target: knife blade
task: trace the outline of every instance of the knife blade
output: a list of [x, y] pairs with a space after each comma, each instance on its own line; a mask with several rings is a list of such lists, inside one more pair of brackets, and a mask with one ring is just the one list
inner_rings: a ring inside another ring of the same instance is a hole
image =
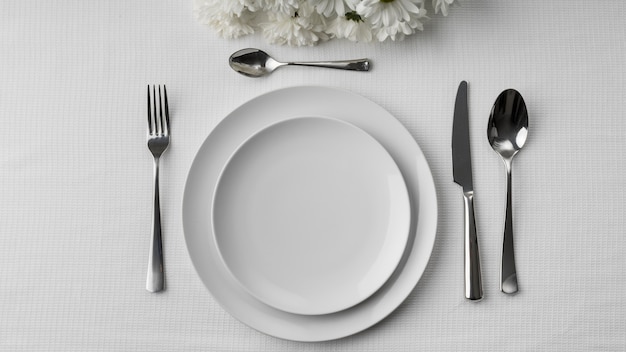
[[474, 198], [474, 193], [472, 175], [470, 143], [468, 101], [468, 85], [466, 81], [462, 81], [458, 88], [455, 104], [453, 121], [452, 142], [452, 151], [453, 173], [454, 182], [460, 185], [463, 189], [464, 209], [464, 256], [465, 298], [472, 300], [479, 300], [483, 297], [480, 263], [473, 202]]

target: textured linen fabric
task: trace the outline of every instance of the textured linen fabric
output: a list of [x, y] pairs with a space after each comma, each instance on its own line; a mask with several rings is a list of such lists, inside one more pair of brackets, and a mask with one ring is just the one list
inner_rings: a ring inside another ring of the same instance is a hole
[[[194, 20], [191, 1], [19, 1], [0, 2], [0, 351], [555, 351], [626, 351], [626, 202], [624, 181], [626, 57], [625, 1], [463, 1], [445, 18], [434, 14], [425, 31], [400, 42], [357, 44], [337, 39], [315, 47], [295, 48], [268, 45], [259, 35], [225, 41]], [[430, 163], [438, 192], [439, 212], [437, 240], [425, 274], [405, 303], [385, 320], [366, 331], [344, 339], [320, 343], [296, 343], [264, 335], [235, 320], [215, 302], [196, 275], [186, 250], [181, 218], [182, 196], [187, 173], [201, 143], [221, 119], [245, 101], [270, 90], [297, 85], [318, 85], [345, 88], [375, 101], [396, 116], [414, 136]], [[487, 143], [486, 126], [492, 103], [502, 90], [513, 87], [523, 93], [531, 119], [528, 142], [513, 164], [513, 196], [516, 256], [521, 290], [516, 296], [503, 295], [498, 289], [500, 252], [505, 200], [504, 166]], [[463, 206], [460, 188], [452, 182], [450, 144], [454, 97], [460, 80], [468, 80], [476, 211], [485, 298], [474, 304], [463, 299]], [[149, 244], [152, 198], [152, 160], [145, 144], [145, 86], [151, 83], [167, 84], [172, 127], [172, 144], [161, 160], [161, 192], [167, 291], [152, 295], [144, 289]], [[231, 52], [244, 47], [261, 47], [283, 60], [320, 60], [368, 57], [374, 62], [369, 73], [290, 67], [259, 80], [232, 73], [226, 61]]]

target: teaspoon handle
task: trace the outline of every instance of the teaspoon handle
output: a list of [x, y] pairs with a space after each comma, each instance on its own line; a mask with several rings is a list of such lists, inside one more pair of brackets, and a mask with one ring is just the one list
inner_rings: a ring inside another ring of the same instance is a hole
[[465, 282], [465, 298], [472, 300], [480, 300], [483, 296], [480, 263], [479, 253], [475, 221], [473, 201], [473, 192], [463, 192], [464, 200], [464, 260]]
[[337, 69], [357, 71], [369, 71], [370, 63], [368, 59], [358, 59], [354, 60], [350, 60], [319, 62], [290, 62], [286, 65], [298, 66], [302, 66], [321, 67]]
[[506, 212], [504, 229], [503, 242], [501, 265], [501, 291], [508, 294], [516, 293], [518, 290], [518, 286], [515, 262], [513, 235], [512, 197], [511, 166], [510, 162], [505, 162], [507, 174], [507, 193]]

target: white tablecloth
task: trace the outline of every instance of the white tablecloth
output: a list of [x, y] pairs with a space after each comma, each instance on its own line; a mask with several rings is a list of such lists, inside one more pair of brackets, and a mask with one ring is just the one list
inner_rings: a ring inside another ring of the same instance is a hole
[[[626, 347], [626, 204], [624, 180], [626, 69], [626, 3], [619, 1], [464, 1], [445, 18], [434, 15], [424, 31], [401, 42], [358, 44], [336, 40], [315, 47], [293, 48], [267, 45], [260, 35], [226, 41], [194, 20], [191, 1], [22, 1], [0, 2], [0, 300], [0, 351], [500, 351], [624, 351]], [[299, 84], [343, 87], [375, 101], [396, 116], [414, 136], [430, 163], [438, 192], [439, 220], [437, 239], [427, 270], [408, 300], [384, 321], [355, 336], [323, 343], [297, 343], [266, 336], [236, 321], [216, 303], [197, 277], [186, 249], [180, 215], [184, 183], [196, 151], [218, 122], [237, 106], [262, 93]], [[499, 267], [505, 191], [504, 165], [486, 142], [486, 125], [491, 105], [501, 91], [512, 86], [523, 94], [530, 114], [530, 132], [527, 144], [514, 163], [514, 202], [517, 261], [521, 291], [515, 297], [499, 293]], [[471, 303], [463, 298], [462, 229], [463, 223], [461, 189], [453, 183], [450, 149], [453, 103], [459, 81], [468, 79], [476, 209], [485, 295], [483, 302]], [[150, 83], [167, 83], [173, 135], [172, 143], [161, 164], [161, 189], [167, 290], [159, 295], [144, 290], [150, 234], [152, 161], [145, 144], [145, 86]], [[260, 47], [284, 60], [318, 60], [369, 57], [374, 63], [369, 74], [305, 68], [286, 68], [265, 79], [248, 79], [229, 70], [227, 56], [242, 47]]]

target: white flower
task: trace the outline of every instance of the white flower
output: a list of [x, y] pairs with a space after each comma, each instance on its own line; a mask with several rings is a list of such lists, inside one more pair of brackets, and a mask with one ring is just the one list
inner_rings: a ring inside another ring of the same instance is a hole
[[395, 26], [397, 22], [408, 22], [415, 16], [422, 17], [426, 14], [421, 15], [423, 8], [422, 0], [363, 0], [358, 4], [356, 9], [359, 14], [369, 20], [375, 28]]
[[327, 17], [331, 17], [334, 14], [341, 16], [345, 13], [344, 0], [308, 0], [309, 4], [315, 8], [319, 14], [322, 14]]
[[390, 39], [394, 41], [399, 41], [404, 40], [405, 36], [413, 34], [415, 31], [415, 29], [423, 30], [423, 25], [418, 20], [412, 20], [408, 22], [401, 21], [397, 21], [393, 24], [389, 26], [375, 29], [375, 34], [378, 40], [382, 42], [387, 39]]
[[420, 20], [423, 18], [426, 18], [426, 9], [421, 8], [419, 14], [411, 17], [410, 21], [399, 21], [387, 27], [380, 28], [376, 30], [376, 36], [379, 41], [383, 41], [388, 38], [394, 41], [399, 41], [404, 40], [405, 36], [413, 34], [417, 30], [423, 31], [423, 24]]
[[443, 16], [447, 16], [448, 14], [448, 10], [451, 5], [454, 1], [455, 0], [433, 0], [433, 5], [436, 15], [440, 10]]
[[323, 31], [326, 27], [326, 22], [324, 18], [314, 11], [312, 7], [306, 3], [302, 3], [293, 15], [286, 14], [281, 12], [268, 12], [269, 22], [259, 24], [263, 29], [264, 35], [269, 42], [273, 44], [287, 44], [291, 46], [311, 46], [316, 44], [320, 41], [325, 41], [330, 37]]
[[[262, 0], [263, 4], [262, 3], [263, 9], [269, 13], [280, 13], [284, 14], [293, 15], [300, 6], [301, 0]], [[231, 0], [221, 0], [224, 1], [233, 1]]]
[[448, 10], [454, 1], [455, 0], [433, 0], [433, 6], [435, 9], [435, 13], [439, 13], [439, 11], [441, 11], [441, 15], [448, 16]]
[[244, 3], [248, 10], [253, 12], [258, 11], [262, 9], [264, 5], [264, 0], [238, 0]]
[[355, 11], [351, 11], [342, 16], [336, 17], [330, 24], [327, 31], [337, 38], [345, 38], [352, 41], [363, 42], [370, 42], [372, 39], [372, 33], [371, 26], [367, 23]]
[[240, 9], [235, 3], [242, 4], [236, 1], [224, 1], [230, 3], [225, 5], [223, 1], [215, 0], [204, 0], [196, 2], [196, 8], [195, 13], [198, 21], [212, 28], [222, 37], [227, 39], [231, 39], [254, 33], [254, 28], [250, 25], [253, 14], [244, 8], [243, 4]]
[[294, 46], [310, 46], [333, 37], [362, 42], [393, 40], [401, 40], [419, 30], [423, 30], [423, 20], [427, 19], [425, 6], [432, 4], [432, 10], [446, 17], [455, 0], [194, 0], [194, 10], [198, 21], [211, 27], [223, 38], [235, 38], [253, 33], [258, 30], [262, 30], [265, 37], [269, 43]]

